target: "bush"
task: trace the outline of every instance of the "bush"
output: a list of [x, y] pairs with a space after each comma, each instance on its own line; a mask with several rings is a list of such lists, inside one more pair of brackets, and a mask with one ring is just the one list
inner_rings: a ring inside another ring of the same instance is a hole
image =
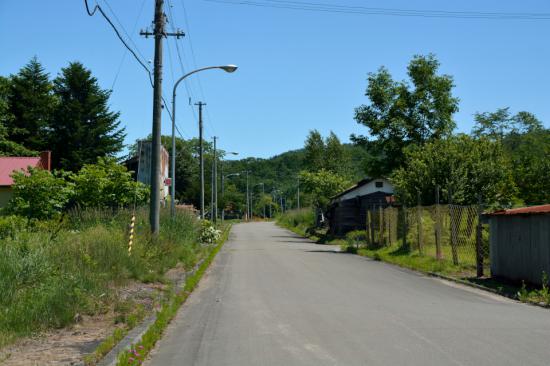
[[349, 246], [355, 247], [358, 250], [361, 245], [365, 245], [367, 244], [368, 236], [367, 232], [364, 230], [356, 230], [354, 231], [348, 232], [346, 235], [346, 240]]
[[73, 194], [73, 185], [66, 181], [63, 174], [54, 174], [46, 170], [29, 167], [29, 173], [20, 172], [16, 172], [12, 175], [14, 182], [13, 187], [13, 197], [8, 206], [8, 211], [14, 214], [36, 219], [48, 219], [59, 215], [61, 211], [65, 209], [69, 201]]
[[206, 244], [211, 244], [216, 243], [219, 239], [221, 235], [221, 231], [216, 229], [211, 223], [210, 221], [206, 220], [202, 220], [201, 223], [201, 231], [199, 237], [200, 242]]
[[28, 220], [20, 216], [12, 215], [7, 216], [0, 216], [0, 239], [9, 238], [15, 238], [16, 234], [22, 231], [26, 228]]
[[123, 166], [117, 163], [114, 158], [99, 158], [97, 164], [87, 164], [76, 174], [71, 175], [71, 180], [74, 184], [74, 195], [73, 199], [76, 205], [83, 207], [109, 208], [127, 207], [135, 203], [138, 205], [144, 204], [148, 200], [149, 192], [149, 188], [142, 183], [134, 181], [130, 172]]
[[277, 217], [277, 222], [284, 227], [291, 229], [296, 229], [304, 235], [308, 229], [315, 226], [315, 216], [313, 211], [310, 207], [298, 210], [291, 210], [287, 211], [281, 215]]

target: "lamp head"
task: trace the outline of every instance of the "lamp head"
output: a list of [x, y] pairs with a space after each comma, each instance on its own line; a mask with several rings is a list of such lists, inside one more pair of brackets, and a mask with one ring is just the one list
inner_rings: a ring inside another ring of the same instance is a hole
[[235, 65], [233, 65], [229, 64], [231, 65], [221, 66], [220, 68], [225, 71], [229, 73], [233, 73], [234, 72], [239, 68]]

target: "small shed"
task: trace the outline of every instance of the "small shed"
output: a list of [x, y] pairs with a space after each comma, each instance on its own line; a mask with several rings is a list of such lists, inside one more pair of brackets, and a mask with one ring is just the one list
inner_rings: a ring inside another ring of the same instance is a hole
[[503, 210], [484, 215], [489, 219], [490, 239], [490, 259], [492, 276], [505, 278], [518, 281], [522, 280], [535, 284], [541, 284], [543, 271], [550, 275], [550, 204], [545, 205]]
[[387, 207], [393, 200], [394, 187], [388, 179], [384, 178], [366, 178], [356, 184], [343, 192], [333, 197], [327, 213], [329, 224], [329, 230], [332, 235], [343, 235], [350, 231], [357, 230], [366, 230], [367, 210], [382, 207]]

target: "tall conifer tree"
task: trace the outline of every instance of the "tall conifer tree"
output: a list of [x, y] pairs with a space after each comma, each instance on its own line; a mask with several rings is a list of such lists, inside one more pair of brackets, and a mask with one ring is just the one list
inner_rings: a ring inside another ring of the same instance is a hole
[[53, 149], [52, 159], [54, 167], [77, 172], [84, 164], [96, 162], [98, 157], [111, 156], [122, 150], [125, 133], [124, 128], [120, 128], [119, 113], [110, 111], [108, 107], [108, 102], [110, 91], [101, 89], [96, 78], [92, 76], [91, 71], [87, 69], [79, 62], [73, 62], [61, 70], [60, 74], [54, 81], [54, 91], [59, 101], [54, 114], [54, 123], [52, 127], [53, 137], [52, 143]]

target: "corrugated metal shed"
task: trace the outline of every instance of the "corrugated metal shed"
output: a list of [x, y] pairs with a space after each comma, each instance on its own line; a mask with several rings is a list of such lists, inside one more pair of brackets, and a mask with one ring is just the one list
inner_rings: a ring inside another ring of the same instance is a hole
[[514, 215], [526, 215], [541, 214], [545, 214], [550, 213], [550, 204], [535, 206], [517, 208], [513, 209], [501, 210], [486, 214], [488, 216]]
[[550, 205], [541, 205], [493, 212], [485, 215], [489, 218], [490, 230], [490, 244], [491, 272], [493, 276], [506, 278], [514, 280], [524, 280], [531, 283], [541, 284], [543, 271], [550, 275]]

